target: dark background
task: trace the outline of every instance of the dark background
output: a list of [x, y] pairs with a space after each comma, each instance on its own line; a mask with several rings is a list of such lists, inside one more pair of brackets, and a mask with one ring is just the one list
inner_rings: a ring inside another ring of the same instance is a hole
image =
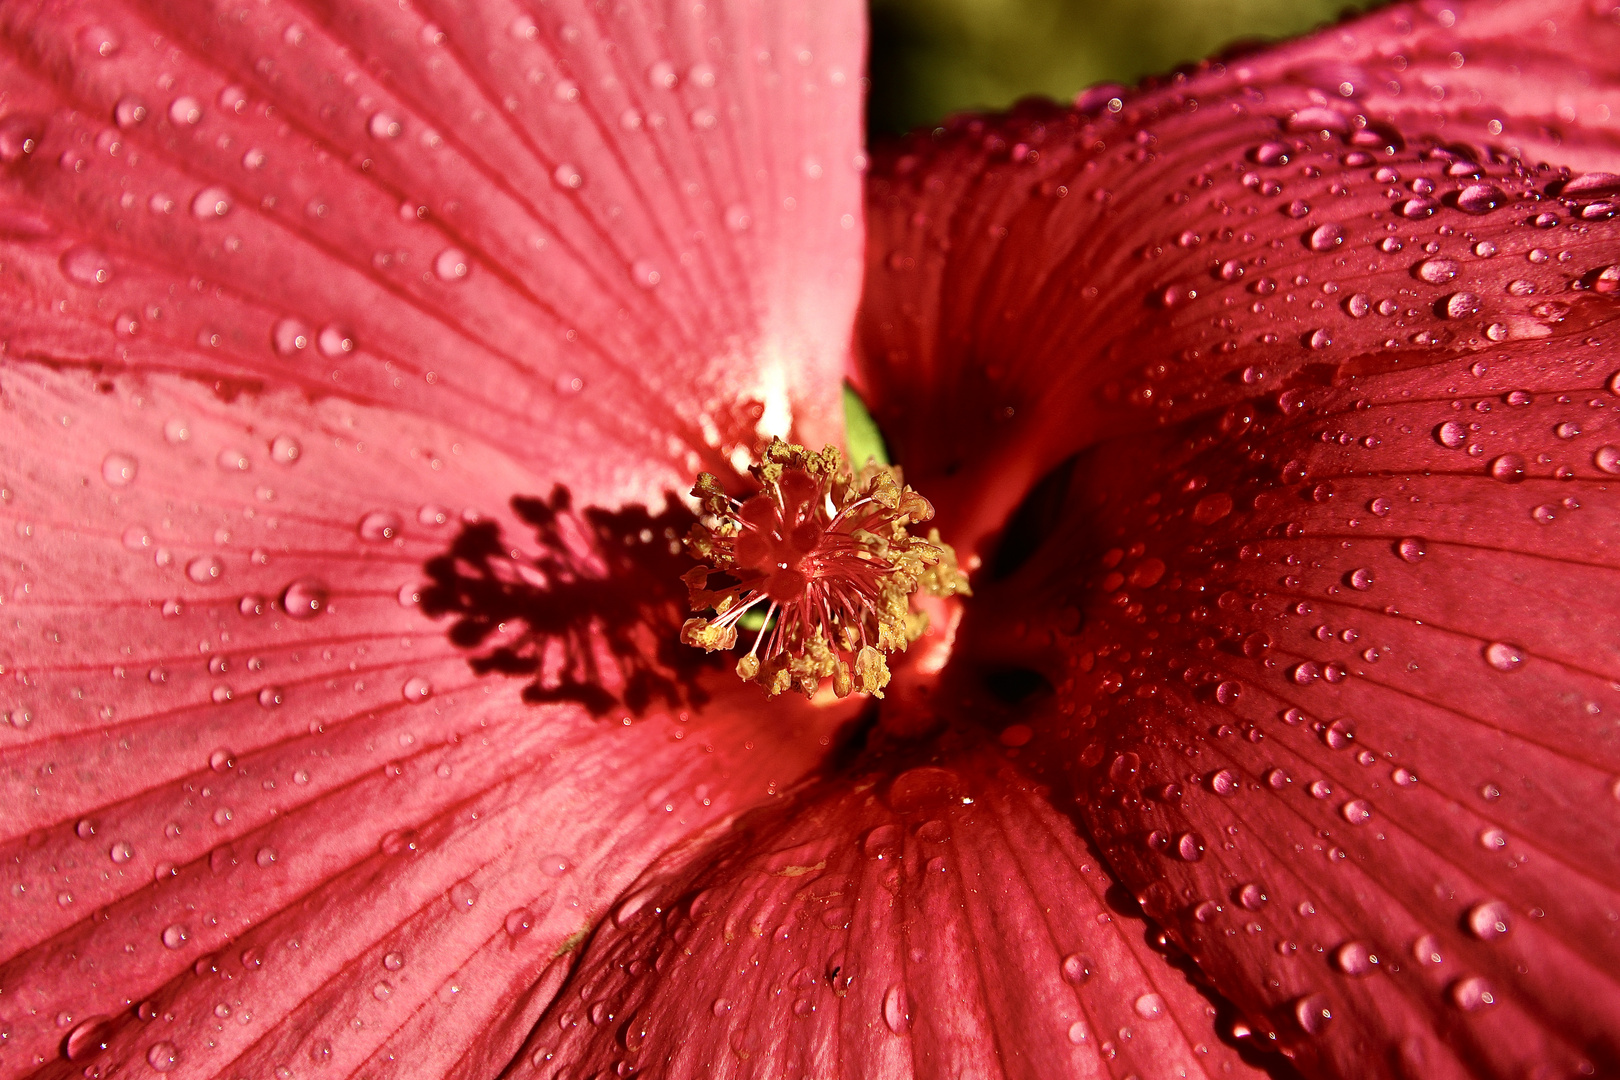
[[899, 133], [965, 109], [1003, 108], [1024, 95], [1041, 94], [1067, 101], [1081, 88], [1107, 81], [1131, 84], [1142, 78], [1209, 55], [1237, 41], [1293, 36], [1336, 19], [1345, 9], [1371, 7], [1371, 0], [1348, 4], [1343, 0], [871, 0], [872, 31], [868, 123], [873, 137]]

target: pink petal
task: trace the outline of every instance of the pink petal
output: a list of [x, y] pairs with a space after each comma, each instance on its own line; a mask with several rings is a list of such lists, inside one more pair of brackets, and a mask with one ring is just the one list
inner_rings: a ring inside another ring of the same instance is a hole
[[1214, 1031], [1215, 1009], [1147, 939], [1134, 905], [1038, 791], [983, 750], [959, 752], [936, 764], [842, 777], [809, 787], [784, 804], [749, 816], [702, 848], [682, 853], [646, 876], [593, 939], [583, 959], [527, 1043], [511, 1075], [589, 1074], [619, 1063], [673, 1077], [828, 1074], [857, 1063], [866, 1074], [890, 1077], [1117, 1075], [1259, 1076]]
[[0, 187], [0, 203], [41, 220], [6, 235], [9, 303], [30, 313], [8, 332], [12, 357], [179, 372], [240, 385], [289, 385], [467, 426], [597, 502], [580, 484], [656, 498], [764, 429], [835, 434], [849, 314], [858, 285], [860, 12], [847, 3], [790, 11], [678, 6], [601, 14], [587, 5], [550, 5], [536, 15], [509, 4], [427, 10], [343, 8], [317, 20], [296, 5], [256, 5], [220, 23], [213, 4], [81, 7], [63, 3], [7, 13], [6, 117], [18, 137]]
[[[1438, 9], [1395, 6], [1283, 49], [1204, 66], [1137, 93], [1099, 88], [1072, 110], [1032, 104], [1005, 118], [962, 118], [881, 154], [871, 187], [867, 292], [859, 328], [863, 382], [908, 474], [939, 508], [946, 532], [968, 547], [995, 528], [1040, 475], [1102, 435], [1145, 429], [1354, 366], [1425, 363], [1437, 346], [1543, 332], [1546, 290], [1617, 261], [1602, 241], [1604, 195], [1559, 199], [1564, 186], [1591, 169], [1620, 170], [1616, 123], [1594, 102], [1620, 93], [1620, 30], [1601, 5], [1520, 3], [1465, 5], [1446, 29]], [[1428, 308], [1474, 286], [1419, 278], [1415, 265], [1432, 243], [1467, 259], [1481, 238], [1498, 243], [1501, 287], [1521, 278], [1539, 287], [1534, 297], [1481, 292], [1476, 314], [1462, 297], [1453, 308], [1463, 322], [1435, 320]], [[1476, 112], [1491, 109], [1494, 91], [1513, 95], [1515, 132], [1583, 102], [1557, 129], [1575, 172], [1520, 170], [1508, 157], [1516, 145], [1538, 161], [1550, 135], [1514, 142], [1495, 136]], [[1470, 88], [1412, 109], [1394, 108], [1417, 88], [1455, 80]], [[1405, 93], [1391, 98], [1384, 70], [1403, 62]], [[1548, 78], [1519, 78], [1506, 65], [1533, 61]], [[1398, 317], [1379, 316], [1378, 302], [1401, 304]], [[1520, 227], [1546, 212], [1550, 229]], [[1548, 252], [1546, 263], [1525, 262], [1536, 247]], [[1550, 17], [1561, 27], [1551, 38], [1539, 27]], [[1564, 93], [1584, 80], [1591, 93]]]
[[[226, 403], [200, 385], [155, 375], [135, 389], [19, 365], [6, 380], [11, 435], [4, 447], [7, 641], [5, 715], [7, 918], [2, 967], [8, 1062], [56, 1057], [67, 1033], [90, 1018], [113, 1017], [102, 1063], [139, 1060], [164, 1042], [195, 1075], [271, 1072], [277, 1064], [330, 1060], [351, 1069], [381, 1054], [416, 1056], [429, 1072], [493, 1071], [510, 1053], [555, 986], [542, 978], [555, 954], [670, 843], [796, 778], [824, 754], [821, 738], [839, 718], [805, 708], [762, 729], [746, 721], [758, 699], [728, 677], [704, 711], [678, 711], [657, 700], [641, 717], [619, 710], [595, 720], [577, 705], [526, 705], [521, 680], [477, 672], [417, 603], [423, 561], [449, 544], [458, 524], [437, 524], [440, 510], [482, 490], [523, 490], [534, 478], [451, 431], [364, 406], [268, 392]], [[530, 530], [491, 497], [483, 512], [518, 550], [533, 548]], [[323, 602], [298, 618], [300, 592]], [[140, 1006], [174, 1020], [141, 1021]], [[617, 691], [609, 665], [600, 685]]]
[[[788, 785], [819, 759], [840, 711], [800, 708], [755, 731], [749, 690], [699, 672], [674, 695], [596, 718], [576, 703], [529, 704], [569, 659], [613, 702], [659, 659], [654, 634], [668, 593], [600, 595], [601, 608], [576, 605], [548, 638], [524, 610], [499, 629], [424, 616], [428, 568], [481, 528], [511, 547], [455, 572], [517, 596], [549, 596], [544, 557], [592, 581], [647, 539], [603, 551], [593, 521], [638, 522], [635, 500], [652, 505], [765, 428], [831, 432], [857, 270], [859, 13], [840, 4], [802, 13], [679, 6], [662, 16], [548, 8], [530, 25], [515, 7], [423, 16], [381, 7], [312, 19], [304, 8], [95, 8], [62, 5], [0, 14], [8, 51], [0, 132], [0, 253], [6, 303], [0, 374], [0, 543], [7, 637], [0, 658], [7, 928], [0, 937], [0, 1073], [59, 1067], [252, 1076], [334, 1063], [344, 1073], [406, 1060], [425, 1075], [488, 1075], [504, 1065], [550, 997], [580, 933], [670, 843]], [[574, 507], [544, 553], [520, 499], [549, 500], [560, 484]], [[498, 633], [530, 634], [533, 679], [503, 676]]]

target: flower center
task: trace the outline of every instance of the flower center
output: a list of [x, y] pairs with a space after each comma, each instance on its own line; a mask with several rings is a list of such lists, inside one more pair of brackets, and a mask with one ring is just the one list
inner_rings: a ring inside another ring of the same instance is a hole
[[971, 592], [951, 550], [932, 529], [925, 541], [909, 535], [908, 528], [931, 520], [934, 510], [927, 500], [902, 482], [897, 469], [874, 464], [852, 474], [834, 446], [817, 453], [774, 439], [750, 471], [762, 490], [743, 501], [729, 497], [713, 474], [701, 474], [693, 491], [705, 515], [685, 540], [688, 552], [703, 564], [685, 574], [693, 612], [713, 614], [688, 619], [680, 631], [683, 643], [710, 651], [733, 648], [747, 616], [761, 616], [750, 651], [737, 662], [737, 674], [746, 681], [758, 681], [771, 696], [794, 688], [812, 697], [826, 678], [839, 698], [857, 690], [880, 697], [890, 678], [885, 654], [904, 649], [926, 629], [927, 617], [911, 609], [910, 596], [920, 588], [937, 597]]

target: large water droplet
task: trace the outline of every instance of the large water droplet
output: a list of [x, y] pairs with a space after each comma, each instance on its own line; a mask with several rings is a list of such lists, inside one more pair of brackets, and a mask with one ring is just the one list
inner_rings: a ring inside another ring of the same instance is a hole
[[1441, 306], [1441, 312], [1445, 318], [1454, 320], [1468, 317], [1477, 313], [1480, 308], [1480, 300], [1478, 296], [1469, 292], [1458, 292], [1447, 297]]
[[313, 331], [297, 319], [285, 318], [277, 322], [272, 331], [272, 342], [276, 352], [284, 356], [293, 355], [309, 346], [313, 338]]
[[1465, 1011], [1473, 1011], [1495, 1004], [1495, 994], [1487, 980], [1479, 976], [1471, 976], [1457, 980], [1451, 985], [1449, 995], [1454, 1005]]
[[1352, 941], [1344, 944], [1334, 951], [1333, 958], [1336, 966], [1343, 974], [1360, 977], [1375, 973], [1379, 960], [1369, 944], [1362, 941]]
[[189, 941], [189, 931], [180, 924], [171, 924], [162, 931], [161, 938], [163, 945], [170, 950], [178, 950]]
[[105, 253], [94, 247], [81, 245], [70, 248], [61, 256], [59, 264], [64, 274], [71, 280], [79, 284], [91, 287], [99, 287], [109, 282], [113, 276], [111, 261]]
[[905, 988], [900, 984], [894, 984], [889, 987], [884, 996], [882, 1008], [885, 1023], [895, 1035], [906, 1035], [911, 1030], [911, 1008]]
[[1160, 1019], [1165, 1015], [1166, 1009], [1165, 1004], [1161, 996], [1155, 993], [1149, 993], [1139, 996], [1133, 1003], [1133, 1008], [1137, 1015], [1145, 1020], [1155, 1020]]
[[1090, 979], [1095, 969], [1095, 965], [1090, 957], [1079, 953], [1073, 953], [1064, 957], [1061, 963], [1061, 970], [1063, 978], [1072, 985], [1082, 985]]
[[225, 189], [218, 187], [209, 187], [199, 192], [192, 202], [192, 213], [199, 219], [208, 220], [225, 216], [231, 209], [230, 195]]
[[1459, 209], [1471, 214], [1485, 214], [1504, 204], [1507, 196], [1498, 188], [1488, 183], [1477, 183], [1465, 186], [1457, 193], [1456, 204]]
[[1470, 908], [1466, 917], [1466, 925], [1473, 935], [1482, 940], [1492, 940], [1506, 935], [1511, 929], [1511, 911], [1507, 904], [1494, 900], [1479, 903]]
[[1372, 817], [1372, 809], [1370, 803], [1363, 799], [1357, 799], [1346, 802], [1340, 809], [1341, 814], [1347, 822], [1353, 825], [1365, 824]]
[[1237, 794], [1241, 787], [1240, 780], [1236, 772], [1230, 769], [1221, 769], [1212, 776], [1210, 782], [1211, 790], [1220, 795], [1229, 796]]
[[570, 164], [565, 163], [557, 166], [553, 174], [554, 182], [562, 188], [574, 190], [580, 188], [583, 183], [583, 176], [577, 168]]
[[329, 590], [323, 581], [313, 578], [301, 578], [289, 584], [282, 595], [282, 606], [289, 616], [295, 619], [307, 619], [315, 617], [326, 610]]
[[399, 515], [391, 511], [377, 510], [368, 513], [362, 517], [357, 527], [358, 534], [367, 541], [380, 542], [391, 540], [398, 536], [403, 524]]
[[291, 436], [284, 433], [275, 437], [270, 444], [270, 452], [271, 460], [282, 465], [292, 465], [300, 459], [302, 451], [301, 444]]
[[403, 684], [402, 693], [405, 700], [412, 703], [419, 703], [425, 701], [432, 696], [433, 688], [430, 681], [420, 676], [412, 676]]
[[1180, 834], [1175, 842], [1175, 854], [1184, 861], [1193, 862], [1202, 860], [1204, 852], [1204, 840], [1197, 832], [1188, 831]]
[[186, 575], [194, 583], [201, 585], [211, 584], [218, 581], [224, 572], [224, 564], [218, 556], [210, 554], [198, 556], [190, 560], [186, 566]]
[[1435, 430], [1435, 440], [1448, 449], [1456, 449], [1462, 447], [1467, 440], [1468, 432], [1466, 425], [1459, 421], [1454, 420], [1441, 423]]
[[1612, 445], [1606, 445], [1597, 449], [1593, 456], [1594, 465], [1601, 471], [1611, 474], [1620, 474], [1620, 447]]
[[148, 1050], [146, 1057], [149, 1065], [155, 1072], [167, 1072], [178, 1066], [180, 1055], [178, 1048], [171, 1042], [164, 1040], [152, 1044]]
[[112, 451], [104, 458], [101, 471], [104, 482], [111, 487], [125, 487], [134, 480], [138, 466], [137, 460], [126, 454]]
[[1492, 478], [1504, 483], [1517, 484], [1525, 480], [1525, 459], [1519, 454], [1512, 452], [1500, 455], [1492, 460], [1488, 467], [1489, 474]]
[[1300, 1028], [1305, 1034], [1314, 1036], [1321, 1033], [1333, 1018], [1327, 999], [1323, 994], [1312, 994], [1299, 998], [1294, 1005], [1294, 1016]]
[[470, 263], [467, 254], [459, 248], [452, 247], [444, 250], [435, 258], [434, 267], [435, 275], [442, 281], [454, 283], [464, 281], [470, 272]]
[[1325, 252], [1334, 250], [1342, 244], [1344, 239], [1344, 232], [1342, 227], [1336, 223], [1330, 223], [1319, 226], [1309, 233], [1307, 239], [1308, 246], [1314, 251]]
[[1422, 560], [1426, 554], [1425, 541], [1417, 537], [1404, 537], [1396, 544], [1396, 552], [1402, 560], [1411, 563], [1416, 563]]
[[453, 909], [463, 911], [470, 910], [476, 903], [481, 890], [468, 880], [463, 880], [450, 887], [449, 898]]
[[1498, 641], [1487, 644], [1483, 651], [1487, 663], [1498, 671], [1511, 672], [1519, 670], [1526, 659], [1523, 652], [1518, 646], [1505, 642]]
[[1429, 258], [1421, 261], [1414, 266], [1414, 273], [1419, 279], [1431, 284], [1439, 285], [1453, 280], [1461, 269], [1456, 261], [1445, 258]]

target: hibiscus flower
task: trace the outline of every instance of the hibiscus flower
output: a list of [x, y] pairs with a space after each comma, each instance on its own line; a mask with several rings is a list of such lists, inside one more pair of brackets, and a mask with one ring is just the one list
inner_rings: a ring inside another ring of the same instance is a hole
[[[441, 4], [59, 3], [0, 9], [0, 350], [5, 918], [0, 937], [0, 1076], [374, 1076], [1577, 1076], [1620, 1072], [1620, 661], [1614, 605], [1620, 396], [1620, 9], [1609, 0], [1398, 5], [1280, 48], [921, 133], [867, 161], [859, 140], [863, 25], [856, 3]], [[770, 437], [841, 443], [843, 380], [857, 387], [971, 578], [973, 596], [915, 601], [930, 628], [890, 660], [885, 696], [767, 695], [681, 640], [698, 474], [741, 499]]]

